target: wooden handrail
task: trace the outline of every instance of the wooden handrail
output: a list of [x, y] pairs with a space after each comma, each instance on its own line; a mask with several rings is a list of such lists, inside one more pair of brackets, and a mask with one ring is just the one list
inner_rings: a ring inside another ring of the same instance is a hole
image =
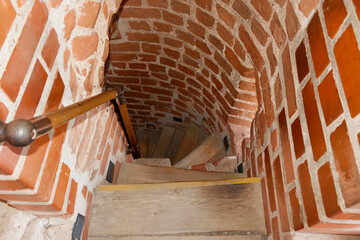
[[16, 119], [7, 124], [1, 121], [0, 122], [0, 143], [5, 141], [14, 146], [18, 147], [22, 147], [26, 146], [30, 144], [37, 138], [47, 133], [52, 129], [57, 127], [82, 114], [98, 106], [119, 96], [119, 92], [115, 90], [110, 90], [100, 94], [81, 101], [68, 106], [53, 112], [40, 116], [34, 118], [29, 120], [23, 119]]

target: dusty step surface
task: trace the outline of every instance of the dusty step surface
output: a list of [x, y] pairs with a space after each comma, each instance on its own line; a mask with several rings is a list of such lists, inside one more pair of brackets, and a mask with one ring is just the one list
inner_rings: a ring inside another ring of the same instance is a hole
[[171, 167], [171, 163], [170, 159], [166, 158], [140, 158], [136, 159], [133, 159], [132, 163], [135, 164], [141, 165], [158, 166]]
[[[218, 181], [201, 182], [148, 184], [101, 186], [96, 192], [90, 220], [89, 239], [104, 238], [112, 236], [118, 236], [137, 237], [137, 239], [151, 235], [174, 235], [182, 233], [195, 233], [205, 235], [212, 232], [254, 232], [259, 235], [264, 234], [265, 230], [263, 207], [259, 182], [252, 182], [254, 179], [231, 179]], [[230, 185], [212, 185], [213, 182], [217, 184], [224, 183]], [[246, 182], [247, 180], [252, 183], [228, 184]]]
[[192, 181], [198, 181], [227, 179], [244, 178], [246, 174], [232, 173], [209, 172], [201, 171], [191, 170], [166, 167], [160, 167], [141, 165], [134, 164], [128, 163], [122, 163], [119, 171], [118, 178], [115, 184], [130, 184], [153, 183], [175, 182]]
[[[120, 237], [115, 239], [128, 240], [181, 240], [266, 240], [267, 238], [263, 235], [259, 234], [245, 235], [247, 233], [243, 233], [241, 232], [237, 234], [236, 233], [224, 235], [221, 235], [221, 233], [213, 233], [218, 235], [217, 236], [199, 235], [188, 236], [184, 235], [176, 234], [178, 235], [167, 235], [145, 236], [121, 236]], [[92, 237], [89, 239], [96, 240], [107, 240], [110, 238], [106, 237], [104, 238], [102, 237], [98, 238], [96, 237]]]

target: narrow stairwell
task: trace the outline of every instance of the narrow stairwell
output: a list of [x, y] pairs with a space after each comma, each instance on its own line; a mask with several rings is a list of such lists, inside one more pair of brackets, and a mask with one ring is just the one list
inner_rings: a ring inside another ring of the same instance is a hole
[[[142, 158], [134, 159], [132, 163], [122, 163], [113, 185], [103, 185], [98, 187], [95, 193], [90, 219], [89, 239], [99, 240], [108, 239], [136, 239], [145, 240], [149, 239], [200, 240], [204, 239], [223, 240], [229, 239], [254, 240], [266, 239], [266, 232], [260, 184], [258, 178], [246, 178], [246, 174], [234, 173], [238, 163], [236, 157], [227, 157], [223, 143], [219, 135], [214, 133], [209, 136], [196, 124], [190, 123], [186, 130], [166, 125], [158, 137], [150, 132], [144, 132], [138, 135], [138, 141]], [[212, 165], [211, 171], [192, 170], [203, 164]], [[154, 144], [154, 138], [159, 140]]]

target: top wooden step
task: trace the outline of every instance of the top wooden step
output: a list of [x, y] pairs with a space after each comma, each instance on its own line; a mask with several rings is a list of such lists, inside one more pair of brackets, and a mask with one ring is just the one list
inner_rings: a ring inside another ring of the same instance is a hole
[[226, 179], [230, 179], [243, 178], [247, 176], [244, 174], [234, 173], [212, 172], [201, 171], [193, 170], [181, 169], [166, 167], [160, 167], [141, 165], [134, 164], [128, 163], [121, 163], [120, 169], [116, 183], [117, 184], [129, 184], [158, 183], [173, 182], [194, 181], [217, 180]]

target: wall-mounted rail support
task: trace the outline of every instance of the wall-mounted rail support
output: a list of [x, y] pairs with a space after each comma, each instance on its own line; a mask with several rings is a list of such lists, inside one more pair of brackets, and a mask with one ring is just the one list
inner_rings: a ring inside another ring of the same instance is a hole
[[120, 92], [116, 90], [110, 90], [89, 98], [58, 110], [29, 120], [21, 119], [16, 119], [7, 124], [1, 121], [0, 122], [0, 143], [5, 141], [14, 146], [18, 147], [22, 147], [26, 146], [30, 144], [37, 138], [47, 133], [52, 129], [57, 127], [82, 114], [90, 110], [119, 96], [120, 96]]

